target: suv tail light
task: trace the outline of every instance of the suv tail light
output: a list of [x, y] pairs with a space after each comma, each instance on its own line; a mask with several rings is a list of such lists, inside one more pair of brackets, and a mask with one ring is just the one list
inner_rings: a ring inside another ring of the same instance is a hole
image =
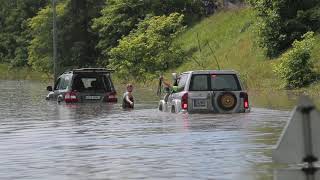
[[240, 94], [240, 98], [244, 98], [243, 99], [244, 108], [247, 109], [249, 108], [249, 105], [248, 94], [244, 92], [241, 92]]
[[181, 107], [183, 110], [187, 110], [188, 108], [188, 94], [186, 91], [185, 95], [184, 93], [181, 99]]
[[65, 102], [68, 103], [74, 103], [79, 101], [76, 95], [76, 91], [69, 91], [71, 92], [67, 92], [64, 97]]
[[112, 92], [111, 92], [107, 94], [107, 102], [117, 102], [117, 98], [116, 95], [117, 95], [116, 91]]

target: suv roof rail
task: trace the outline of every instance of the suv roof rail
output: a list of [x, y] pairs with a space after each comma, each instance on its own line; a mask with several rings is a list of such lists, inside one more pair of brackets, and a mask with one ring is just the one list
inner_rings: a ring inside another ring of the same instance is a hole
[[105, 73], [111, 73], [115, 71], [115, 70], [108, 69], [104, 68], [82, 68], [78, 69], [75, 69], [71, 71], [74, 73], [86, 72], [90, 72]]

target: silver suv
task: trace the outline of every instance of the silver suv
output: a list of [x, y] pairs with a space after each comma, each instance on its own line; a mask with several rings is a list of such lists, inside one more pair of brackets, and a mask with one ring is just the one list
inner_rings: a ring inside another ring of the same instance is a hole
[[172, 87], [174, 89], [167, 99], [167, 103], [164, 99], [159, 101], [159, 111], [168, 111], [174, 113], [182, 112], [197, 113], [239, 113], [250, 112], [248, 96], [242, 85], [236, 72], [232, 70], [202, 70], [200, 71], [194, 71], [184, 72], [174, 79], [176, 86]]
[[53, 90], [51, 86], [48, 86], [47, 89], [49, 93], [46, 98], [48, 100], [54, 100], [58, 102], [74, 103], [83, 102], [117, 102], [116, 91], [111, 80], [111, 71], [103, 68], [83, 68], [81, 69], [77, 69], [63, 73], [57, 80], [57, 81]]

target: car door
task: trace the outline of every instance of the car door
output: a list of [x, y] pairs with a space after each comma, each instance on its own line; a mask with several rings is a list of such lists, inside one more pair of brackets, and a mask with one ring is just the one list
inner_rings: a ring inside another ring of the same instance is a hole
[[213, 95], [212, 102], [213, 105], [215, 110], [220, 113], [230, 113], [234, 112], [239, 111], [239, 107], [244, 107], [244, 99], [240, 100], [245, 96], [243, 95], [242, 91], [237, 75], [233, 74], [212, 74], [211, 77], [211, 87]]
[[210, 84], [209, 74], [192, 74], [191, 81], [190, 79], [189, 94], [189, 110], [197, 112], [198, 110], [199, 112], [206, 111], [212, 111], [211, 99], [212, 93], [211, 89]]
[[54, 88], [54, 98], [56, 101], [59, 97], [61, 102], [62, 99], [63, 101], [64, 95], [69, 89], [70, 83], [70, 76], [65, 75], [60, 77], [58, 78], [60, 79], [58, 79], [56, 84]]
[[175, 112], [180, 112], [181, 110], [181, 98], [183, 94], [184, 89], [185, 91], [185, 86], [186, 86], [189, 74], [181, 74], [178, 78], [178, 83], [176, 90], [176, 92], [172, 93], [169, 97], [168, 103], [169, 107], [168, 106], [169, 110], [173, 108]]
[[52, 98], [52, 100], [57, 100], [58, 94], [59, 96], [59, 88], [61, 81], [62, 77], [59, 77], [55, 83], [54, 86], [53, 91], [53, 95], [51, 96]]

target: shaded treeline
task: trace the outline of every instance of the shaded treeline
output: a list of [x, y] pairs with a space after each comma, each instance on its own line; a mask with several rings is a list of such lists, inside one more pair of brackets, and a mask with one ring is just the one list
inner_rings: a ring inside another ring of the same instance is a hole
[[[74, 67], [87, 67], [96, 64], [97, 59], [99, 58], [100, 52], [96, 47], [98, 41], [98, 34], [92, 30], [92, 19], [98, 17], [104, 4], [104, 0], [59, 0], [57, 6], [57, 36], [58, 66], [60, 71]], [[32, 35], [32, 39], [29, 43], [28, 50], [28, 64], [38, 70], [46, 72], [51, 72], [52, 68], [52, 8], [50, 3], [47, 6], [39, 10], [38, 14], [28, 20], [28, 27]]]
[[[168, 15], [174, 12], [178, 12], [185, 15], [185, 19], [184, 24], [189, 24], [214, 11], [219, 4], [218, 1], [212, 0], [167, 0], [169, 1], [158, 0], [57, 0], [57, 20], [58, 54], [59, 66], [62, 70], [74, 67], [103, 66], [109, 64], [110, 57], [109, 53], [112, 48], [117, 46], [120, 39], [128, 34], [137, 27], [139, 22], [143, 21], [147, 16]], [[46, 72], [51, 72], [52, 66], [52, 6], [51, 1], [45, 0], [0, 0], [0, 63], [9, 63], [13, 66], [31, 66], [35, 69]], [[207, 11], [209, 7], [212, 11]]]
[[[194, 24], [204, 17], [210, 15], [220, 8], [230, 3], [243, 2], [239, 0], [102, 0], [57, 0], [57, 25], [58, 65], [61, 71], [78, 67], [95, 67], [100, 66], [114, 68], [124, 77], [134, 78], [138, 80], [144, 81], [159, 73], [178, 66], [188, 60], [187, 53], [180, 48], [179, 44], [173, 43], [175, 38], [189, 26]], [[50, 0], [0, 0], [0, 63], [8, 63], [12, 66], [30, 66], [36, 70], [48, 73], [52, 73], [52, 5]], [[320, 25], [320, 0], [247, 0], [256, 11], [259, 21], [254, 23], [257, 24], [259, 45], [263, 48], [267, 57], [277, 57], [290, 48], [295, 40], [303, 40], [302, 36], [309, 31], [318, 32]], [[310, 58], [304, 58], [299, 64], [302, 68]], [[281, 65], [279, 71], [293, 71]], [[305, 85], [309, 83], [298, 82], [297, 84]], [[301, 60], [298, 53], [296, 58]], [[302, 44], [299, 48], [304, 48]]]
[[32, 38], [30, 31], [28, 27], [28, 19], [35, 16], [39, 10], [47, 5], [47, 0], [0, 0], [0, 63], [8, 62], [15, 66], [23, 66], [27, 64], [28, 60], [28, 47], [29, 43]]

